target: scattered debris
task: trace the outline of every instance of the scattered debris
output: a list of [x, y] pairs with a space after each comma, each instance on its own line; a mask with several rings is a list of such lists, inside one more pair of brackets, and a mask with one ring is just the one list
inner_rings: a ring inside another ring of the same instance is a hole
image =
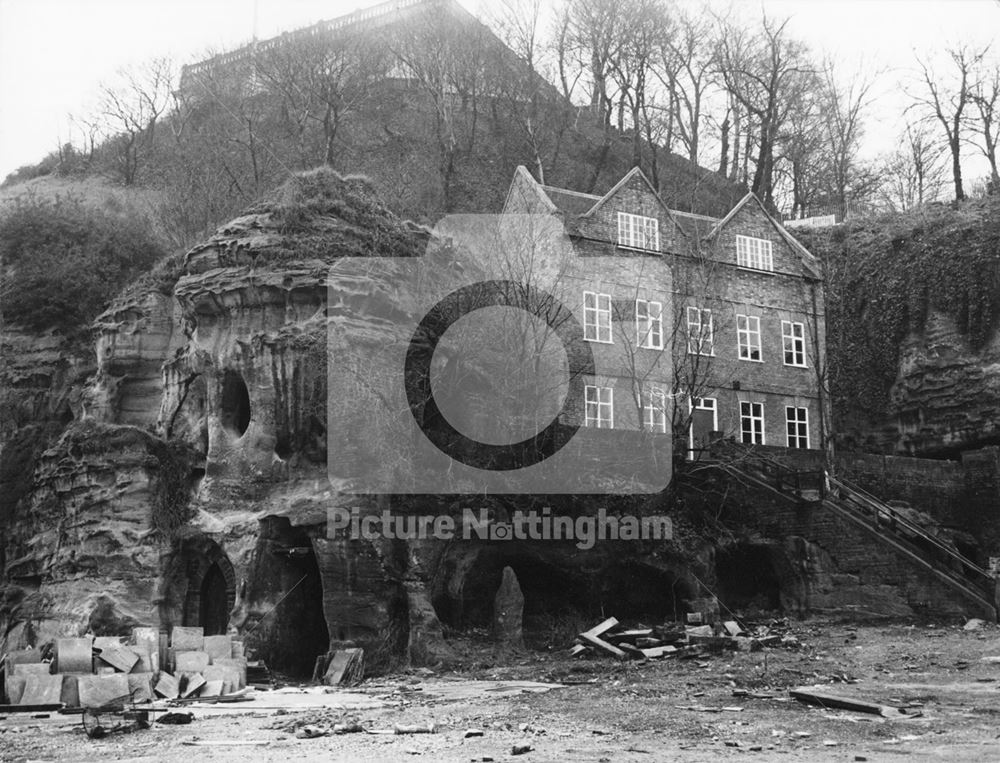
[[532, 751], [533, 747], [529, 744], [516, 744], [512, 746], [511, 754], [515, 756], [525, 754]]
[[409, 734], [436, 733], [436, 724], [433, 722], [425, 724], [417, 724], [413, 725], [395, 724], [393, 728], [394, 733], [398, 735]]

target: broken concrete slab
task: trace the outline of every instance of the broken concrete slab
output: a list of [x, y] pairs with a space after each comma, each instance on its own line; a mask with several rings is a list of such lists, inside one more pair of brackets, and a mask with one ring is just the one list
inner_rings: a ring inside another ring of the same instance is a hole
[[154, 689], [155, 693], [166, 699], [176, 699], [179, 695], [179, 680], [169, 673], [165, 671], [161, 671]]
[[204, 629], [201, 627], [194, 627], [176, 626], [171, 630], [170, 645], [175, 653], [187, 651], [203, 651], [204, 645]]
[[101, 651], [97, 656], [99, 663], [103, 662], [112, 667], [119, 672], [127, 673], [131, 672], [140, 658], [135, 652], [119, 644], [115, 645], [108, 645], [101, 647], [94, 646]]
[[74, 673], [90, 674], [93, 670], [93, 637], [82, 637], [80, 638], [61, 638], [56, 640], [56, 668], [61, 674]]
[[131, 673], [127, 675], [127, 681], [131, 697], [133, 702], [142, 702], [154, 700], [152, 685], [153, 673]]
[[103, 675], [90, 675], [78, 676], [78, 688], [81, 707], [94, 708], [127, 700], [129, 695], [129, 688], [126, 674], [118, 673]]
[[63, 676], [58, 674], [45, 674], [37, 673], [25, 676], [25, 684], [23, 692], [18, 703], [20, 705], [45, 705], [59, 703], [62, 691]]
[[207, 653], [213, 663], [216, 658], [230, 658], [232, 655], [232, 638], [228, 635], [215, 635], [204, 637], [204, 646], [202, 651]]
[[101, 636], [94, 637], [93, 648], [102, 650], [108, 648], [118, 647], [123, 645], [123, 640], [121, 637]]
[[360, 648], [337, 649], [331, 660], [323, 679], [324, 684], [333, 686], [338, 685], [351, 685], [360, 681], [363, 676], [364, 650]]
[[210, 659], [208, 654], [202, 651], [183, 651], [175, 653], [175, 663], [174, 667], [175, 673], [201, 673], [210, 665]]

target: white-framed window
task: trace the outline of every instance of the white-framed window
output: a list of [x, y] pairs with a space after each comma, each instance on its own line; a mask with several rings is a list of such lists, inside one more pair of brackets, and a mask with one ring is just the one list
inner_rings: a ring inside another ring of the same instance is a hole
[[611, 300], [611, 296], [607, 294], [584, 291], [584, 340], [606, 343], [612, 343]]
[[745, 444], [765, 444], [764, 427], [764, 418], [763, 403], [740, 401], [741, 441]]
[[809, 448], [809, 438], [808, 409], [803, 407], [786, 406], [786, 421], [787, 447], [792, 448]]
[[762, 361], [760, 326], [760, 317], [737, 314], [737, 331], [739, 358], [743, 360]]
[[589, 427], [602, 428], [613, 428], [613, 388], [593, 385], [585, 385], [585, 425]]
[[650, 386], [647, 398], [647, 403], [645, 407], [645, 422], [646, 430], [652, 432], [666, 433], [667, 429], [667, 398], [665, 390], [661, 387], [655, 386]]
[[798, 322], [782, 321], [782, 335], [784, 365], [806, 367], [805, 352], [805, 341], [804, 324]]
[[636, 300], [636, 319], [637, 345], [642, 348], [655, 349], [663, 349], [662, 310], [662, 304], [657, 301]]
[[714, 352], [713, 321], [711, 310], [688, 306], [687, 311], [688, 343], [688, 353], [712, 356]]
[[717, 398], [699, 398], [689, 399], [689, 408], [691, 415], [689, 430], [689, 448], [693, 455], [696, 448], [703, 448], [708, 444], [711, 433], [719, 431]]
[[659, 241], [658, 220], [654, 218], [622, 212], [617, 214], [618, 232], [618, 246], [641, 249], [659, 250]]
[[737, 263], [740, 267], [766, 271], [773, 271], [772, 241], [748, 236], [736, 235]]

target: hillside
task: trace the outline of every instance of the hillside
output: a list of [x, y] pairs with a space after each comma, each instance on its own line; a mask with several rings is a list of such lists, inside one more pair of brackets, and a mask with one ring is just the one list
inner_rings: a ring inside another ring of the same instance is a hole
[[841, 445], [875, 452], [946, 456], [965, 449], [1000, 443], [1000, 322], [1000, 199], [989, 198], [966, 202], [957, 208], [936, 204], [907, 213], [854, 220], [827, 229], [798, 229], [795, 234], [823, 261], [827, 275], [828, 339], [835, 424]]

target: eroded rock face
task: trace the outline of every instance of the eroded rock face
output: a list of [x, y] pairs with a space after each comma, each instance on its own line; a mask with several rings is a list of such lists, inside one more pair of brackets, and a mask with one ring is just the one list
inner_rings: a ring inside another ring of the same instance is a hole
[[1000, 435], [1000, 334], [996, 333], [986, 345], [976, 351], [969, 347], [968, 338], [960, 331], [953, 318], [938, 311], [930, 311], [923, 332], [908, 336], [901, 352], [899, 374], [890, 394], [891, 409], [883, 435], [885, 444], [894, 450], [916, 455], [952, 454], [995, 442]]

